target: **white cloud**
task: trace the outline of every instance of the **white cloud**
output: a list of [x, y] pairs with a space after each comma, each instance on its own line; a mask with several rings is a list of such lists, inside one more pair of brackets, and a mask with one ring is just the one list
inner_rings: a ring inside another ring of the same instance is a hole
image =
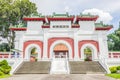
[[43, 13], [48, 14], [54, 12], [52, 11], [57, 12], [64, 12], [64, 8], [67, 6], [69, 6], [70, 10], [70, 12], [75, 13], [76, 13], [77, 9], [79, 12], [82, 10], [90, 8], [97, 8], [102, 10], [111, 12], [112, 13], [118, 12], [120, 9], [120, 0], [115, 0], [117, 1], [113, 0], [51, 0], [53, 1], [49, 0], [29, 0], [31, 1], [35, 3], [36, 3], [37, 7], [38, 7], [38, 11], [41, 13]]
[[69, 6], [65, 6], [64, 11], [67, 12], [71, 12], [72, 11]]
[[98, 22], [103, 21], [104, 23], [108, 23], [114, 18], [109, 14], [111, 13], [105, 12], [105, 11], [93, 8], [94, 9], [88, 9], [83, 11], [82, 13], [84, 14], [88, 14], [89, 13], [95, 15], [99, 15], [99, 17], [97, 21]]

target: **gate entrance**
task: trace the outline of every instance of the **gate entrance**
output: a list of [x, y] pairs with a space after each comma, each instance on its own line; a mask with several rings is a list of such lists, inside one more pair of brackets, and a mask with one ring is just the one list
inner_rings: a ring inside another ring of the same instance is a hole
[[68, 58], [69, 57], [68, 54], [68, 49], [66, 45], [62, 44], [57, 44], [54, 48], [54, 57], [57, 58]]

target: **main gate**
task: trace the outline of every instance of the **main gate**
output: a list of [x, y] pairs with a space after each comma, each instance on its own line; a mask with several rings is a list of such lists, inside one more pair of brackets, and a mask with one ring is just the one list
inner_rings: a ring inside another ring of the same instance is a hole
[[54, 58], [68, 58], [69, 57], [68, 54], [68, 49], [66, 45], [62, 44], [57, 44], [54, 48], [54, 52], [53, 50], [54, 54]]
[[[69, 74], [69, 73], [68, 59], [67, 58], [69, 57], [68, 54], [68, 49], [66, 45], [59, 43], [61, 44], [57, 44], [54, 48], [53, 50], [54, 52], [54, 56], [52, 60], [51, 69], [50, 73], [53, 74]], [[60, 65], [59, 66], [59, 64], [60, 64]]]

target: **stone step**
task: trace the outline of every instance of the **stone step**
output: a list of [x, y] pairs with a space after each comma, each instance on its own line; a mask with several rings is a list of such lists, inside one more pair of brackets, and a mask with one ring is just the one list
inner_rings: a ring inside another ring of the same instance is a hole
[[15, 72], [14, 74], [45, 74], [43, 73], [48, 74], [50, 71], [50, 64], [52, 64], [48, 61], [42, 61], [38, 62], [23, 62], [22, 66], [21, 64], [20, 66]]
[[95, 61], [87, 61], [83, 62], [79, 61], [71, 61], [69, 62], [70, 68], [70, 73], [73, 74], [80, 74], [93, 73], [105, 73], [105, 71], [101, 65], [100, 66], [99, 62]]
[[51, 74], [68, 74], [68, 71], [67, 60], [53, 60], [51, 66], [51, 71], [50, 69]]

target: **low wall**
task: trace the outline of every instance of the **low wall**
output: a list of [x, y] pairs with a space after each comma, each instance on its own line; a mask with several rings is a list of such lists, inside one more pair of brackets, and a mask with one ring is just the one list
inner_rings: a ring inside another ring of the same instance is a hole
[[11, 52], [0, 52], [0, 58], [9, 58], [11, 56]]
[[10, 52], [0, 52], [0, 58], [18, 58], [22, 55], [16, 53]]
[[108, 54], [109, 58], [120, 58], [120, 52], [116, 52], [113, 51], [109, 52], [109, 56]]
[[108, 67], [115, 66], [119, 66], [120, 64], [120, 52], [118, 51], [110, 51], [108, 55], [110, 57], [107, 59], [107, 63]]

